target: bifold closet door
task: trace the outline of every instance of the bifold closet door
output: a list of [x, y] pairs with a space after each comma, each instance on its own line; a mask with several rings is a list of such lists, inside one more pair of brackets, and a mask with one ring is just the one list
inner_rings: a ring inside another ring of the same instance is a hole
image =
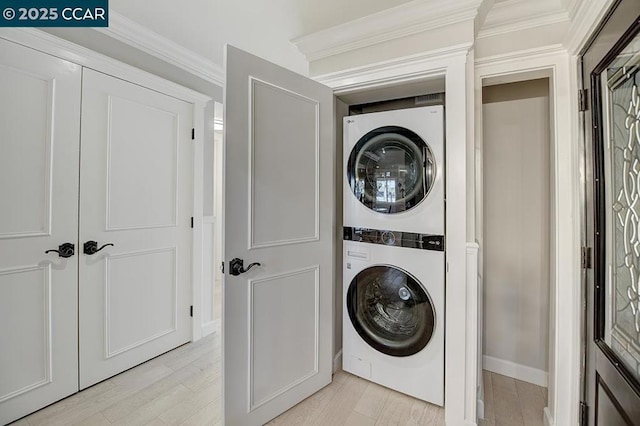
[[77, 245], [78, 187], [81, 68], [76, 65], [0, 39], [0, 424], [5, 424], [77, 391], [78, 387], [77, 316], [77, 246], [73, 255], [69, 249], [60, 256], [55, 252], [44, 253], [66, 243]]
[[149, 89], [84, 68], [82, 99], [80, 206], [80, 246], [79, 313], [80, 387], [84, 388], [189, 341], [191, 337], [190, 316], [191, 294], [191, 232], [193, 169], [193, 143], [191, 139], [193, 123], [193, 105]]

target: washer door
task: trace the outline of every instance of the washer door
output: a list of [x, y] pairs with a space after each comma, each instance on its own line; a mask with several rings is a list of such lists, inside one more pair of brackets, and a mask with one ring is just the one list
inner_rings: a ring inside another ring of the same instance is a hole
[[388, 265], [380, 265], [364, 269], [352, 280], [347, 293], [347, 310], [352, 323], [357, 332], [370, 346], [385, 354], [400, 357], [412, 355], [422, 350], [432, 338], [435, 326], [435, 312], [428, 294], [416, 279], [403, 270]]
[[415, 207], [426, 198], [435, 180], [436, 174], [435, 159], [431, 150], [425, 141], [412, 131], [399, 126], [384, 126], [371, 131], [365, 135], [357, 142], [348, 159], [347, 176], [352, 192], [359, 201], [368, 208], [380, 213], [390, 214], [403, 212]]

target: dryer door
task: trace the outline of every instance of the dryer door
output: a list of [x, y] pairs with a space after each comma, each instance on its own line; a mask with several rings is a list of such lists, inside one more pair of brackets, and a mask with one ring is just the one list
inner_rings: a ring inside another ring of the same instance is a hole
[[385, 126], [373, 130], [366, 134], [357, 142], [348, 159], [347, 178], [353, 194], [366, 207], [377, 212], [386, 214], [401, 213], [415, 207], [426, 198], [435, 180], [436, 174], [435, 158], [427, 143], [411, 130], [396, 126]]
[[377, 265], [363, 270], [352, 280], [347, 293], [347, 310], [353, 326], [362, 338], [372, 347], [385, 354], [399, 357], [410, 356], [422, 350], [432, 338], [435, 327], [435, 312], [429, 296], [422, 285], [410, 274], [400, 269], [385, 265]]

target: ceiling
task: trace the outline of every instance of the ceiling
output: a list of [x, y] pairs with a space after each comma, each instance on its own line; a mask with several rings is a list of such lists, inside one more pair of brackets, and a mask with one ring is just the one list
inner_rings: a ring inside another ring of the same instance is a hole
[[[469, 3], [469, 0], [284, 0], [271, 0], [267, 2], [260, 0], [193, 0], [177, 3], [173, 0], [154, 0], [152, 10], [149, 3], [126, 0], [110, 0], [111, 10], [132, 20], [153, 32], [218, 65], [222, 65], [223, 45], [228, 43], [253, 52], [275, 62], [305, 74], [308, 67], [306, 59], [289, 40], [409, 3], [440, 3], [450, 5], [454, 2]], [[580, 0], [482, 0], [484, 4], [493, 5], [486, 18], [487, 25], [495, 26], [509, 17], [518, 15], [517, 20], [527, 19], [534, 4], [536, 13], [563, 13], [572, 17], [571, 11]], [[176, 9], [177, 4], [190, 6]]]

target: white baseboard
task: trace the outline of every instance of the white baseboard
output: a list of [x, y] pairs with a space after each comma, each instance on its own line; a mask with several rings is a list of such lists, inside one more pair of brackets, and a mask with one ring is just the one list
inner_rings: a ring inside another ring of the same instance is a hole
[[219, 330], [219, 320], [214, 320], [209, 322], [202, 325], [202, 337], [204, 337], [218, 330]]
[[476, 409], [477, 407], [477, 418], [480, 419], [484, 419], [484, 401], [480, 399], [478, 399]]
[[511, 377], [523, 381], [544, 387], [548, 387], [548, 372], [497, 358], [486, 355], [483, 355], [483, 368], [489, 371]]
[[342, 369], [342, 348], [335, 356], [333, 362], [333, 373], [334, 373], [339, 370]]
[[555, 423], [550, 411], [548, 407], [545, 407], [544, 410], [544, 426], [555, 426]]

